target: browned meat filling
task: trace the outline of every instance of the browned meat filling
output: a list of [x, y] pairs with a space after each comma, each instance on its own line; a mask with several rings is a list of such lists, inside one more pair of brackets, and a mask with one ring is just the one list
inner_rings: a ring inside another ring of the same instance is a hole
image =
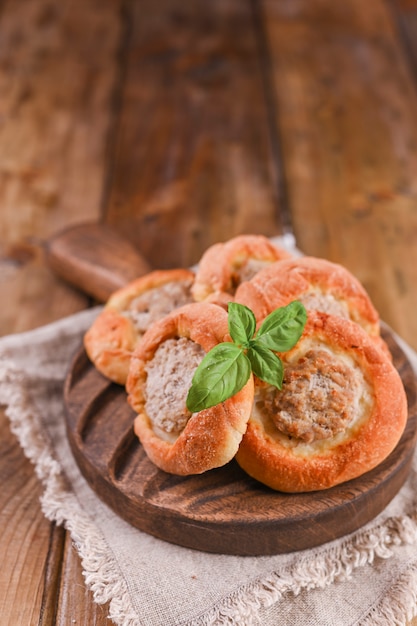
[[162, 318], [173, 310], [181, 306], [192, 302], [191, 291], [191, 287], [192, 281], [187, 280], [181, 281], [173, 281], [149, 290], [132, 300], [129, 309], [126, 313], [132, 321], [139, 332], [144, 333], [149, 326], [155, 321]]
[[252, 258], [248, 258], [239, 266], [235, 268], [231, 278], [231, 286], [230, 293], [234, 294], [238, 286], [243, 282], [251, 280], [260, 270], [271, 264], [272, 261], [270, 261]]
[[265, 395], [264, 406], [278, 430], [287, 435], [309, 443], [313, 441], [333, 437], [344, 430], [355, 417], [357, 409], [357, 401], [360, 396], [361, 379], [356, 370], [324, 349], [311, 349], [295, 364], [285, 368], [282, 392], [270, 387]]
[[195, 370], [205, 355], [203, 348], [198, 344], [189, 339], [183, 338], [165, 340], [158, 348], [153, 358], [146, 366], [147, 376], [145, 394], [146, 400], [145, 409], [153, 425], [168, 433], [179, 433], [185, 426], [191, 414], [186, 407], [186, 399], [193, 375]]

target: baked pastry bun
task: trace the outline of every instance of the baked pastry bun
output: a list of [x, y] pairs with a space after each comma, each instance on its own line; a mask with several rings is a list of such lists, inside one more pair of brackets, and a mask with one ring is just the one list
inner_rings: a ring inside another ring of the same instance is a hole
[[127, 378], [131, 355], [147, 328], [155, 321], [166, 315], [172, 310], [192, 301], [191, 288], [194, 278], [194, 274], [191, 270], [181, 269], [155, 270], [139, 278], [113, 293], [102, 311], [84, 336], [84, 346], [90, 359], [101, 373], [112, 381], [124, 385]]
[[268, 238], [261, 235], [241, 235], [222, 243], [217, 243], [208, 248], [200, 260], [192, 290], [193, 297], [197, 302], [206, 300], [225, 306], [228, 301], [232, 300], [237, 287], [242, 281], [246, 281], [253, 277], [260, 269], [278, 260], [293, 257], [285, 249], [275, 246]]
[[301, 301], [308, 310], [317, 310], [351, 320], [360, 325], [371, 336], [375, 338], [375, 343], [390, 356], [389, 349], [380, 335], [380, 317], [365, 289], [355, 276], [346, 267], [321, 258], [304, 256], [300, 258], [287, 259], [273, 264], [262, 270], [248, 282], [242, 283], [238, 288], [235, 295], [235, 301], [245, 305], [252, 309], [257, 320], [261, 321], [274, 309], [285, 306], [295, 299]]
[[128, 401], [137, 414], [134, 423], [134, 430], [150, 460], [161, 469], [172, 474], [183, 475], [198, 474], [225, 464], [234, 457], [246, 428], [253, 404], [254, 385], [252, 376], [240, 391], [224, 402], [210, 408], [191, 414], [186, 407], [186, 399], [194, 372], [206, 353], [219, 343], [231, 340], [228, 331], [227, 313], [222, 308], [210, 303], [193, 303], [180, 308], [152, 325], [143, 336], [132, 357], [127, 383]]
[[354, 322], [311, 310], [303, 334], [296, 346], [290, 351], [281, 355], [284, 366], [284, 379], [281, 391], [260, 381], [256, 381], [254, 408], [236, 457], [239, 464], [250, 476], [276, 490], [287, 492], [305, 492], [326, 489], [364, 474], [382, 462], [396, 446], [405, 428], [407, 417], [407, 404], [405, 392], [399, 375], [387, 355], [378, 348], [366, 332]]

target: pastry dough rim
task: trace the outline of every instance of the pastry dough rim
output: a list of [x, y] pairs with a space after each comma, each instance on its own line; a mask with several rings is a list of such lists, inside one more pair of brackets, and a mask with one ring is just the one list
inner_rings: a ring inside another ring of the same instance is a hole
[[186, 280], [194, 281], [195, 273], [191, 270], [179, 268], [180, 269], [155, 270], [130, 282], [112, 294], [102, 310], [84, 336], [84, 346], [89, 357], [99, 372], [114, 382], [125, 385], [127, 379], [130, 361], [133, 351], [143, 335], [136, 330], [132, 321], [123, 314], [132, 300], [149, 290], [171, 282]]
[[148, 456], [155, 465], [166, 472], [179, 475], [199, 474], [227, 463], [234, 457], [246, 428], [253, 404], [254, 384], [252, 375], [239, 392], [224, 402], [192, 415], [185, 427], [173, 443], [158, 436], [152, 427], [151, 421], [145, 410], [144, 387], [146, 383], [146, 362], [152, 358], [159, 345], [168, 338], [185, 337], [197, 342], [207, 352], [218, 343], [230, 340], [227, 321], [227, 313], [220, 307], [210, 302], [188, 304], [174, 311], [164, 318], [153, 324], [143, 336], [132, 357], [126, 388], [128, 395], [128, 401], [137, 414], [134, 423], [134, 430]]
[[363, 285], [347, 268], [340, 264], [319, 257], [305, 256], [278, 261], [270, 266], [261, 270], [254, 278], [240, 285], [236, 291], [235, 301], [244, 304], [253, 310], [259, 322], [273, 310], [299, 298], [303, 294], [308, 292], [311, 287], [317, 287], [329, 293], [346, 304], [351, 319], [363, 327], [371, 336], [379, 336], [380, 330], [379, 315]]
[[240, 256], [274, 262], [282, 259], [292, 258], [292, 254], [285, 249], [272, 243], [269, 238], [262, 235], [239, 235], [224, 242], [217, 242], [206, 249], [199, 262], [192, 291], [195, 301], [209, 301], [223, 305], [234, 298], [229, 292], [231, 277], [231, 269], [236, 259]]
[[[370, 415], [358, 428], [354, 436], [322, 454], [301, 456], [292, 453], [291, 449], [270, 438], [259, 424], [250, 418], [236, 457], [237, 463], [252, 477], [275, 490], [292, 493], [322, 490], [358, 477], [376, 467], [394, 450], [404, 431], [408, 414], [407, 399], [400, 376], [387, 355], [377, 348], [367, 333], [353, 322], [314, 311], [309, 313], [303, 336], [310, 337], [316, 335], [328, 343], [351, 354], [362, 369], [373, 390], [374, 401]], [[294, 350], [300, 348], [302, 338]]]

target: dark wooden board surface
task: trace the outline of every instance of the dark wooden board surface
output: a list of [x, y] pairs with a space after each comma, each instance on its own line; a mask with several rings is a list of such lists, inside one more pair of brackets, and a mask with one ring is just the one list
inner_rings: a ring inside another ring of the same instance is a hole
[[181, 477], [170, 475], [158, 469], [147, 457], [133, 431], [134, 413], [127, 403], [124, 388], [111, 383], [95, 370], [83, 349], [76, 355], [67, 378], [65, 389], [68, 437], [77, 463], [92, 488], [116, 513], [141, 530], [172, 543], [209, 552], [240, 555], [266, 555], [296, 551], [320, 545], [356, 530], [374, 518], [394, 497], [407, 478], [415, 444], [417, 428], [416, 383], [413, 371], [406, 357], [391, 334], [386, 330], [386, 338], [406, 389], [409, 406], [409, 417], [406, 429], [396, 449], [382, 464], [362, 477], [324, 491], [304, 494], [286, 494], [275, 492], [247, 476], [234, 461], [223, 467], [197, 476]]

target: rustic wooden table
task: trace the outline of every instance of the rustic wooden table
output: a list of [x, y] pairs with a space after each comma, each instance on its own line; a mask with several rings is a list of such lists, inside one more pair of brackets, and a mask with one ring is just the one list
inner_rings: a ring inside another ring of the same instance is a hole
[[[55, 0], [3, 0], [0, 5], [0, 300], [0, 335], [31, 329], [92, 305], [91, 300], [54, 275], [45, 262], [44, 242], [62, 228], [85, 220], [106, 223], [131, 240], [154, 267], [189, 266], [211, 244], [248, 231], [272, 236], [290, 230], [303, 252], [343, 263], [364, 283], [383, 319], [417, 349], [417, 0], [300, 0], [140, 0], [75, 0], [66, 3]], [[107, 606], [96, 606], [83, 580], [80, 562], [67, 532], [44, 519], [39, 504], [41, 489], [29, 461], [25, 459], [3, 413], [0, 420], [0, 613], [2, 625], [107, 625]]]

